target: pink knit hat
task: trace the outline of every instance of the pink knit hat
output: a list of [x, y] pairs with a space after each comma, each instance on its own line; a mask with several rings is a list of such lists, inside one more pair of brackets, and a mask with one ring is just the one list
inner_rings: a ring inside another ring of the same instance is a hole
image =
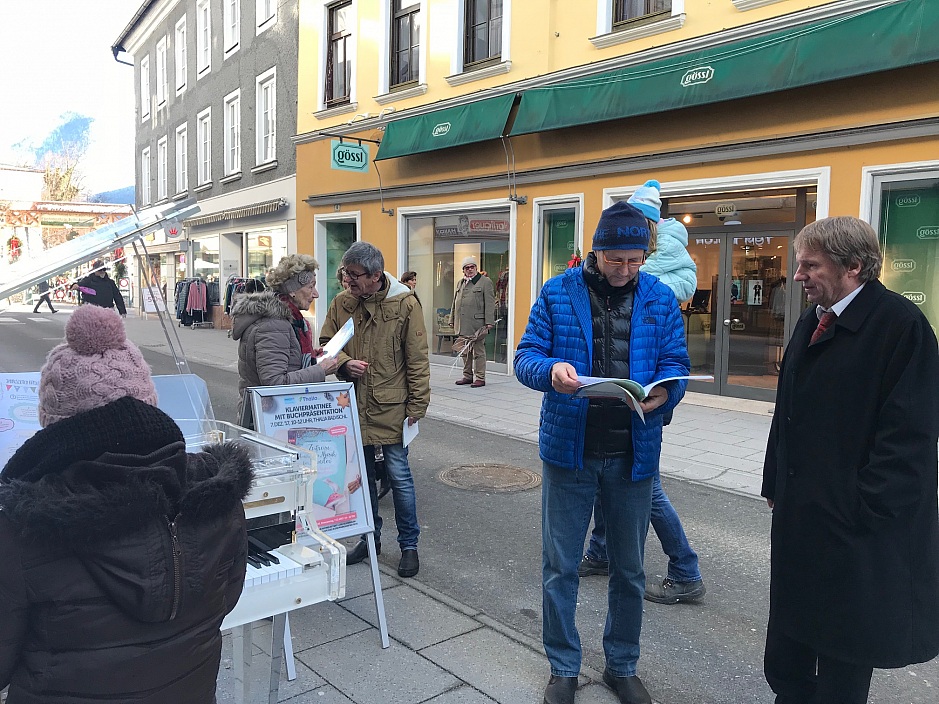
[[127, 339], [123, 322], [119, 314], [112, 309], [86, 304], [75, 310], [65, 328], [66, 342], [57, 346], [50, 352], [42, 369], [39, 390], [39, 421], [43, 427], [85, 411], [100, 407], [127, 395], [153, 406], [157, 406], [157, 394], [151, 378], [150, 370], [137, 346]]

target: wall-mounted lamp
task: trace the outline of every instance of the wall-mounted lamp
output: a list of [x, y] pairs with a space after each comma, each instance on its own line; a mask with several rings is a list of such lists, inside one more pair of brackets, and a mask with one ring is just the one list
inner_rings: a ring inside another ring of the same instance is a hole
[[367, 113], [356, 114], [353, 118], [349, 120], [346, 124], [352, 124], [361, 118], [362, 119], [369, 119], [371, 116], [370, 112], [365, 112]]
[[682, 222], [686, 224], [686, 225], [691, 223], [693, 219], [692, 215], [691, 214], [687, 214], [682, 217]]

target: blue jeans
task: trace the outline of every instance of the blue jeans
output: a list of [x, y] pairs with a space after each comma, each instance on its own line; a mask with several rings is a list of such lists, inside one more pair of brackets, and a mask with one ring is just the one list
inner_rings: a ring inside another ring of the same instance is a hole
[[631, 465], [625, 458], [585, 459], [585, 467], [580, 472], [543, 463], [542, 522], [543, 546], [543, 642], [554, 676], [577, 677], [581, 667], [581, 642], [575, 623], [575, 615], [579, 582], [577, 571], [595, 497], [599, 496], [610, 530], [608, 543], [610, 562], [610, 578], [608, 590], [608, 611], [603, 641], [607, 667], [614, 676], [634, 676], [639, 657], [644, 588], [643, 553], [649, 522], [652, 480], [632, 482]]
[[[690, 546], [678, 515], [661, 486], [660, 477], [656, 474], [653, 485], [652, 492], [651, 524], [661, 544], [663, 550], [669, 557], [667, 572], [668, 578], [675, 582], [684, 583], [701, 580], [697, 553]], [[607, 561], [607, 552], [603, 512], [598, 495], [594, 507], [594, 526], [586, 554], [588, 558], [603, 562]]]
[[[398, 542], [401, 550], [417, 548], [420, 530], [416, 509], [416, 495], [414, 482], [408, 461], [408, 449], [401, 444], [383, 444], [385, 470], [391, 483], [396, 525], [398, 532]], [[375, 528], [375, 540], [380, 541], [383, 522], [378, 510], [377, 487], [375, 473], [374, 446], [365, 446], [364, 450], [370, 498]]]

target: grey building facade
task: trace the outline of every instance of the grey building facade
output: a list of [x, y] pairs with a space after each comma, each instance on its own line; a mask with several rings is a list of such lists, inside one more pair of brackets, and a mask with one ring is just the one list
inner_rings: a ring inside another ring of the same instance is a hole
[[198, 198], [201, 212], [183, 224], [182, 233], [167, 233], [149, 246], [152, 261], [141, 264], [140, 281], [151, 275], [160, 279], [171, 305], [176, 283], [187, 277], [200, 277], [210, 284], [211, 315], [219, 327], [228, 324], [224, 313], [226, 288], [231, 281], [264, 275], [284, 254], [296, 251], [296, 151], [291, 139], [296, 129], [297, 105], [298, 8], [295, 0], [145, 0], [111, 47], [116, 60], [132, 64], [135, 90], [135, 145], [136, 203], [139, 209], [189, 197]]

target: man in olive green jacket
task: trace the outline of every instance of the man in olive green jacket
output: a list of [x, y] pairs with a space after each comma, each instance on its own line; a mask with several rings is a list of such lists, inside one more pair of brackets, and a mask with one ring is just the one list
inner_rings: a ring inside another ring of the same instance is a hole
[[461, 338], [467, 340], [461, 353], [464, 359], [463, 377], [456, 381], [456, 385], [469, 385], [473, 388], [485, 387], [486, 359], [486, 336], [494, 325], [494, 288], [491, 280], [480, 272], [475, 257], [466, 257], [463, 262], [462, 268], [464, 277], [458, 284], [454, 296], [452, 308], [452, 323], [456, 333]]
[[[430, 377], [427, 339], [421, 306], [413, 291], [384, 270], [384, 260], [380, 251], [368, 242], [355, 242], [342, 257], [343, 278], [349, 285], [347, 290], [338, 294], [328, 309], [320, 340], [325, 345], [351, 317], [355, 327], [354, 335], [338, 356], [337, 378], [354, 382], [375, 528], [376, 547], [379, 554], [382, 520], [379, 514], [374, 467], [374, 446], [382, 445], [386, 471], [391, 482], [401, 557], [397, 571], [401, 577], [415, 576], [419, 569], [417, 546], [419, 534], [414, 483], [408, 461], [408, 449], [402, 444], [403, 424], [413, 425], [426, 414], [430, 398]], [[367, 557], [367, 542], [361, 540], [347, 556], [347, 564], [354, 564]]]

